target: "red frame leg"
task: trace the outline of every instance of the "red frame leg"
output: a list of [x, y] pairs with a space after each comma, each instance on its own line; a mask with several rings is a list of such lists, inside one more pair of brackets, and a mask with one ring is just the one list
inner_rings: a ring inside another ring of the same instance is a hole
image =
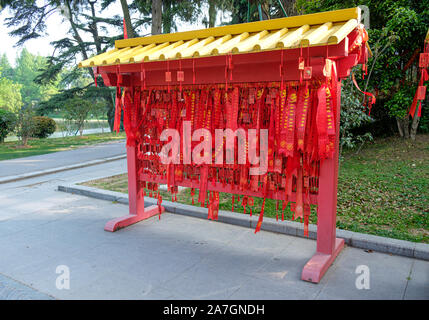
[[[338, 165], [339, 139], [339, 129], [337, 129], [336, 144], [336, 151], [333, 159], [328, 159], [323, 161], [320, 168], [320, 179], [318, 201], [317, 248], [316, 252], [303, 268], [301, 279], [307, 281], [318, 283], [344, 246], [344, 239], [336, 238], [336, 219], [337, 197]], [[337, 91], [337, 116], [336, 127], [339, 128], [340, 111], [341, 101], [341, 81], [339, 81]]]
[[[153, 216], [159, 214], [159, 207], [155, 205], [144, 209], [144, 197], [140, 189], [137, 176], [138, 169], [137, 164], [137, 148], [132, 146], [127, 146], [127, 157], [128, 179], [129, 207], [129, 215], [128, 215], [111, 220], [106, 223], [104, 230], [113, 232], [121, 228], [123, 228]], [[165, 211], [164, 207], [161, 206], [161, 213]]]
[[344, 239], [336, 238], [335, 243], [334, 250], [330, 254], [317, 251], [309, 261], [307, 262], [302, 271], [301, 278], [302, 280], [311, 282], [315, 283], [319, 283], [323, 276], [335, 259], [344, 246]]

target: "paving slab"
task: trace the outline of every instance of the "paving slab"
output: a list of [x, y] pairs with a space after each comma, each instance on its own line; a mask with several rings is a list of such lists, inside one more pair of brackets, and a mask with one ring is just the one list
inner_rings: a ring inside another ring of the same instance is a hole
[[42, 293], [23, 284], [16, 281], [5, 276], [0, 274], [0, 300], [52, 300], [53, 297]]
[[[254, 234], [254, 230], [241, 226], [215, 222], [189, 216], [164, 213], [160, 219], [156, 216], [113, 233], [103, 231], [104, 225], [108, 220], [127, 214], [128, 209], [126, 205], [55, 191], [58, 182], [70, 183], [98, 178], [104, 175], [118, 174], [126, 168], [126, 162], [120, 161], [89, 168], [84, 168], [0, 186], [1, 200], [9, 205], [0, 206], [0, 273], [8, 282], [0, 277], [0, 286], [8, 288], [0, 298], [20, 298], [37, 299], [36, 294], [46, 298], [65, 299], [411, 299], [418, 298], [427, 299], [429, 262], [410, 258], [372, 252], [346, 246], [318, 285], [299, 280], [302, 268], [314, 253], [317, 243], [313, 240], [265, 231]], [[355, 271], [358, 265], [367, 265], [371, 273], [370, 290], [357, 290], [355, 283], [357, 275]], [[70, 273], [70, 289], [60, 289], [56, 287], [57, 274], [55, 269], [60, 265], [68, 266]], [[24, 286], [28, 294], [15, 294]]]
[[[348, 250], [344, 250], [337, 258], [333, 266], [326, 274], [327, 281], [317, 298], [318, 299], [369, 299], [373, 300], [382, 299], [403, 299], [408, 280], [407, 278], [410, 272], [412, 266], [413, 260], [405, 257], [373, 252], [369, 252], [352, 248], [348, 248]], [[358, 267], [365, 266], [369, 272], [369, 288], [358, 289], [356, 285], [357, 277], [362, 274]], [[426, 261], [426, 266], [429, 272], [429, 263]], [[342, 291], [337, 291], [340, 286]]]
[[407, 287], [404, 295], [404, 299], [415, 300], [429, 300], [429, 269], [426, 261], [414, 260], [412, 269], [409, 275]]

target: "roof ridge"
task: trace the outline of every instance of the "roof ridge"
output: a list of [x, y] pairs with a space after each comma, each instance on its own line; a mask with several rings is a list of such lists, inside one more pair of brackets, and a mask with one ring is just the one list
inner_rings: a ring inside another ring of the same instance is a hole
[[361, 9], [358, 7], [353, 8], [330, 11], [304, 15], [300, 15], [282, 18], [260, 21], [238, 24], [222, 26], [204, 29], [165, 34], [160, 34], [151, 36], [127, 39], [115, 40], [115, 47], [118, 48], [130, 47], [155, 43], [173, 42], [181, 40], [185, 41], [197, 38], [206, 38], [211, 36], [218, 37], [224, 36], [229, 34], [234, 35], [241, 34], [245, 32], [251, 33], [266, 30], [279, 30], [285, 28], [296, 28], [306, 24], [310, 25], [321, 25], [327, 22], [343, 22], [352, 19], [356, 19], [360, 24], [361, 14]]

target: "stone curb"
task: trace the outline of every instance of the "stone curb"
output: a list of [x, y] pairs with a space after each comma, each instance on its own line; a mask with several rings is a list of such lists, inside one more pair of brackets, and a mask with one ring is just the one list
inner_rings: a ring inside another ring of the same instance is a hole
[[[346, 244], [352, 247], [413, 258], [424, 260], [429, 260], [429, 244], [419, 243], [359, 233], [340, 229], [336, 229], [337, 238], [343, 238]], [[91, 187], [72, 184], [70, 185], [58, 185], [58, 191], [81, 195], [128, 205], [128, 195], [122, 193], [99, 189]], [[262, 230], [300, 237], [304, 237], [303, 224], [291, 221], [276, 221], [276, 219], [265, 217], [261, 229]], [[198, 218], [207, 219], [207, 208], [192, 206], [169, 201], [163, 200], [162, 204], [167, 212], [189, 216]], [[254, 229], [257, 223], [258, 217], [227, 211], [219, 210], [218, 222], [222, 222]], [[309, 239], [316, 239], [317, 235], [317, 225], [309, 224]], [[150, 205], [156, 205], [157, 200], [145, 196], [145, 204]]]
[[118, 160], [126, 158], [126, 154], [122, 154], [124, 155], [115, 156], [101, 159], [93, 160], [77, 164], [59, 167], [43, 170], [22, 174], [4, 177], [0, 178], [0, 184], [2, 184], [21, 180], [40, 176], [59, 172], [63, 171], [76, 169], [100, 164], [104, 163]]

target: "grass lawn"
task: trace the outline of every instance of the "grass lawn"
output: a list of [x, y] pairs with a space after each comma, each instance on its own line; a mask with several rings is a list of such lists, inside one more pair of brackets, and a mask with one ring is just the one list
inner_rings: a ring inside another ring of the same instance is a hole
[[20, 146], [18, 141], [8, 142], [0, 144], [0, 160], [4, 160], [25, 157], [73, 149], [82, 146], [118, 140], [125, 139], [125, 133], [122, 132], [118, 134], [114, 133], [105, 133], [85, 135], [81, 137], [79, 136], [43, 139], [29, 139], [27, 148]]
[[[380, 139], [364, 148], [357, 154], [352, 150], [345, 153], [340, 165], [338, 188], [338, 206], [337, 227], [341, 229], [418, 242], [429, 243], [429, 135], [419, 135], [414, 143], [397, 138]], [[125, 174], [88, 182], [84, 185], [127, 193], [127, 178]], [[267, 199], [265, 210], [265, 216], [276, 217], [276, 201]], [[231, 210], [231, 194], [221, 194], [220, 210]], [[191, 204], [190, 189], [186, 189], [178, 194], [178, 202], [182, 203]], [[259, 212], [263, 199], [255, 198], [254, 212]], [[310, 223], [317, 223], [317, 216], [313, 207]], [[285, 219], [291, 220], [292, 215], [288, 207], [285, 212]], [[170, 201], [171, 195], [166, 192], [162, 192], [163, 198]], [[236, 203], [234, 211], [243, 212], [242, 206]], [[196, 189], [195, 200], [199, 197]], [[250, 208], [246, 207], [247, 214]]]

